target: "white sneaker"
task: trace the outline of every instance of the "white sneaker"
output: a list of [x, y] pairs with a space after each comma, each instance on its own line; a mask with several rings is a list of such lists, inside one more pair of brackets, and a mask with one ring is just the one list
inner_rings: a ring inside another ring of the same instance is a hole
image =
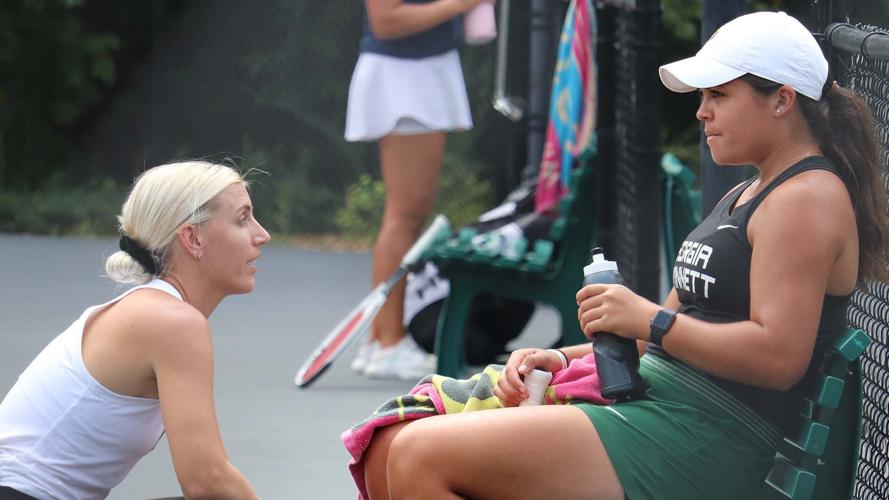
[[355, 372], [363, 374], [366, 367], [374, 351], [379, 350], [379, 342], [375, 341], [371, 341], [364, 339], [360, 344], [357, 352], [349, 367]]
[[407, 334], [401, 341], [390, 347], [379, 347], [372, 352], [368, 363], [365, 367], [364, 374], [371, 378], [386, 379], [417, 380], [428, 374], [433, 373], [436, 367], [436, 358], [434, 354], [430, 354], [417, 345], [415, 341]]

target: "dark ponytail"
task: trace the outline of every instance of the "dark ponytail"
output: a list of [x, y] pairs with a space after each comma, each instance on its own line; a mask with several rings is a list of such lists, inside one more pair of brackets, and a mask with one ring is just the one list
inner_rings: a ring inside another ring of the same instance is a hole
[[859, 239], [859, 282], [889, 280], [889, 213], [886, 186], [880, 174], [880, 159], [874, 119], [865, 101], [853, 91], [831, 84], [826, 87], [819, 102], [797, 93], [800, 108], [810, 130], [818, 142], [823, 154], [839, 168], [851, 196], [856, 217]]
[[[859, 237], [859, 283], [889, 280], [889, 212], [886, 185], [880, 174], [880, 159], [874, 119], [865, 101], [852, 91], [828, 82], [823, 89], [821, 98], [818, 102], [797, 92], [797, 101], [807, 125], [825, 156], [838, 167], [852, 199]], [[740, 77], [762, 95], [770, 95], [783, 85], [751, 74]]]

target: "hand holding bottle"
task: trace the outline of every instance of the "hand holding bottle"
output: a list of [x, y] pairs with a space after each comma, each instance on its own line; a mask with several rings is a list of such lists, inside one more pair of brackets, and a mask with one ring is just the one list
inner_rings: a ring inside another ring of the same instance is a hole
[[585, 285], [576, 295], [576, 299], [578, 306], [578, 319], [580, 326], [586, 337], [591, 339], [597, 331], [607, 331], [624, 338], [648, 340], [649, 320], [659, 311], [659, 306], [638, 295], [622, 284], [596, 284]]
[[[623, 286], [623, 279], [619, 273], [616, 262], [606, 260], [602, 248], [596, 247], [592, 251], [590, 264], [584, 267], [584, 287], [581, 291], [593, 296], [581, 301], [581, 292], [578, 293], [578, 301], [582, 309], [587, 308], [586, 312], [579, 311], [579, 317], [586, 335], [593, 338], [593, 347], [602, 395], [606, 399], [624, 400], [636, 397], [646, 389], [646, 385], [638, 373], [639, 359], [635, 341], [631, 338], [621, 337], [595, 323], [614, 315], [624, 315], [608, 309], [601, 297], [610, 291], [617, 290], [621, 293], [626, 292], [635, 295]], [[585, 321], [587, 315], [592, 315], [593, 319]]]

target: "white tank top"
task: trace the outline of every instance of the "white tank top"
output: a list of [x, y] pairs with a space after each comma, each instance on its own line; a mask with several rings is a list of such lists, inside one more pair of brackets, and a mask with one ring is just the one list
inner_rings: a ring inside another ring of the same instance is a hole
[[111, 301], [88, 309], [36, 357], [20, 376], [0, 405], [0, 485], [10, 487], [37, 498], [83, 499], [105, 498], [112, 487], [120, 483], [140, 459], [155, 447], [164, 432], [159, 400], [125, 396], [113, 392], [98, 383], [85, 368], [82, 355], [82, 336], [85, 323], [93, 312], [117, 301], [140, 288], [153, 288], [165, 291], [181, 300], [178, 291], [167, 282], [156, 279], [145, 285], [132, 288]]

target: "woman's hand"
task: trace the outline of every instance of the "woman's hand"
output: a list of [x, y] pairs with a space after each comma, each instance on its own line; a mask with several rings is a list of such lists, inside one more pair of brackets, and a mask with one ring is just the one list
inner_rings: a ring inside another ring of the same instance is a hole
[[513, 351], [503, 370], [493, 391], [495, 395], [499, 398], [504, 406], [516, 406], [528, 397], [527, 390], [523, 381], [524, 375], [535, 369], [552, 372], [562, 369], [562, 361], [558, 354], [544, 349], [526, 348]]
[[582, 330], [587, 338], [592, 338], [593, 334], [604, 331], [610, 332], [625, 338], [648, 340], [650, 332], [650, 321], [659, 310], [659, 306], [636, 294], [623, 285], [605, 284], [594, 284], [583, 287], [576, 295], [578, 306], [578, 319]]

